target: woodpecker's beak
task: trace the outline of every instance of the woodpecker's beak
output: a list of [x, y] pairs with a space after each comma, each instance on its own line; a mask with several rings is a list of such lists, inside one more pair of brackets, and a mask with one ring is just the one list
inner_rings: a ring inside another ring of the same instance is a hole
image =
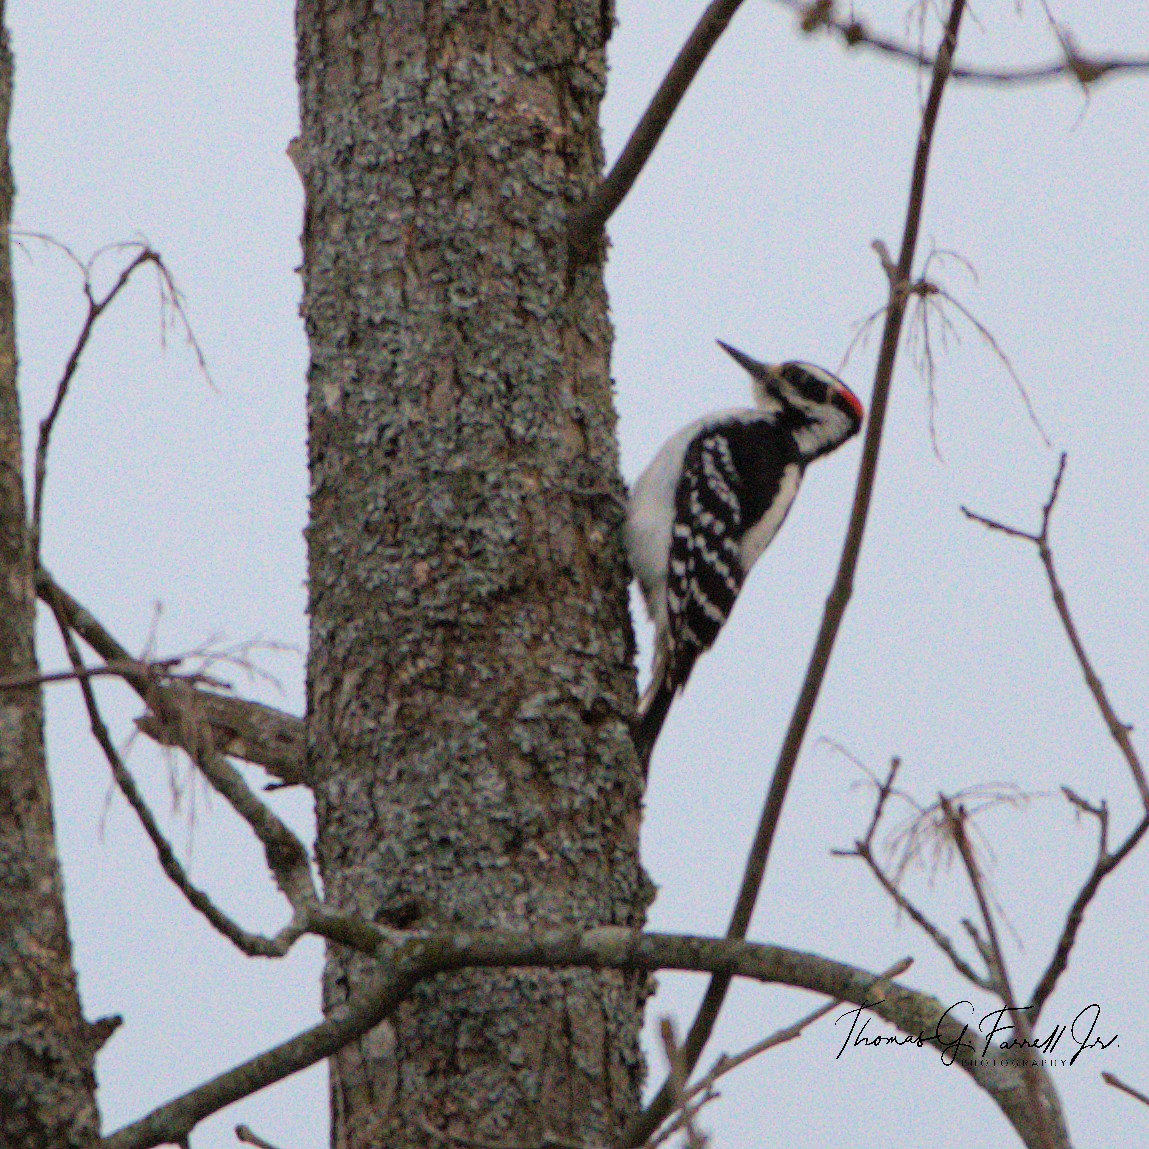
[[715, 341], [725, 351], [740, 365], [753, 376], [760, 379], [769, 379], [775, 375], [776, 369], [775, 365], [761, 363], [719, 339]]

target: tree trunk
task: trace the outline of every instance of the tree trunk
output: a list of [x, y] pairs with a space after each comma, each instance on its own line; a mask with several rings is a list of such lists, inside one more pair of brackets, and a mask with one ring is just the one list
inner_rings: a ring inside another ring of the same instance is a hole
[[[39, 690], [0, 694], [0, 1145], [7, 1149], [52, 1149], [93, 1144], [98, 1132], [93, 1065], [96, 1043], [81, 1014], [65, 919], [42, 734], [42, 704]], [[34, 628], [35, 606], [33, 571], [25, 514], [20, 418], [17, 396], [13, 290], [7, 238], [13, 195], [7, 133], [12, 96], [13, 69], [0, 0], [0, 228], [6, 240], [0, 246], [0, 677], [35, 674]]]
[[[610, 331], [600, 265], [566, 279], [566, 218], [601, 174], [598, 116], [610, 15], [598, 0], [299, 0], [298, 57], [303, 129], [296, 155], [306, 188], [304, 313], [311, 343], [309, 765], [317, 796], [319, 857], [328, 898], [394, 927], [640, 924], [649, 892], [636, 856], [642, 779], [628, 731], [634, 684], [615, 429], [609, 374]], [[428, 1145], [432, 1129], [491, 1140], [537, 1143], [546, 1134], [605, 1143], [636, 1108], [643, 1069], [637, 1043], [645, 981], [608, 973], [481, 972], [438, 978], [420, 988], [397, 1016], [332, 1062], [333, 1143], [339, 1147]], [[325, 1009], [335, 1009], [368, 971], [365, 962], [332, 948], [324, 980]]]

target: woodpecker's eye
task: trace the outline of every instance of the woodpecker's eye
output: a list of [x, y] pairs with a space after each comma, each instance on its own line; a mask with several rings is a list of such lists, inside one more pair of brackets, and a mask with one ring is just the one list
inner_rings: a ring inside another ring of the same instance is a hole
[[812, 370], [806, 365], [795, 362], [783, 364], [781, 371], [783, 378], [803, 397], [813, 402], [824, 403], [833, 384], [833, 378], [820, 369]]

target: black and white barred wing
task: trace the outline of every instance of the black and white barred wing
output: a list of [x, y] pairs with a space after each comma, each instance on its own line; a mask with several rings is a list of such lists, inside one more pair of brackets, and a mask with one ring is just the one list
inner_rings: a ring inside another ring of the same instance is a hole
[[688, 446], [675, 500], [676, 510], [670, 545], [666, 594], [668, 625], [668, 679], [679, 689], [686, 681], [699, 654], [711, 647], [730, 613], [744, 579], [740, 540], [744, 530], [743, 510], [737, 466], [727, 428], [700, 433]]
[[765, 414], [759, 418], [735, 418], [699, 432], [687, 448], [675, 498], [675, 516], [670, 545], [666, 594], [668, 679], [678, 689], [684, 684], [698, 655], [710, 647], [729, 616], [748, 572], [782, 525], [797, 492], [802, 469], [788, 436], [778, 434], [774, 417]]

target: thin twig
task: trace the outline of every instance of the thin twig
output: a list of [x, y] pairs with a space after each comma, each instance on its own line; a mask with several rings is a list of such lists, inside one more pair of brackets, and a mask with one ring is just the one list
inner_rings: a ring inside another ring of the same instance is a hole
[[653, 152], [687, 90], [713, 47], [731, 21], [743, 0], [712, 0], [678, 54], [610, 172], [572, 218], [569, 225], [569, 271], [573, 272], [594, 254], [607, 221], [625, 197]]
[[1108, 848], [1108, 809], [1104, 803], [1095, 806], [1063, 786], [1066, 797], [1076, 808], [1098, 818], [1098, 858], [1070, 907], [1055, 950], [1031, 997], [1035, 1022], [1066, 968], [1086, 910], [1106, 877], [1117, 868], [1149, 830], [1149, 789], [1142, 764], [1130, 737], [1130, 728], [1117, 715], [1082, 643], [1057, 574], [1049, 533], [1051, 520], [1065, 474], [1067, 455], [1062, 453], [1049, 495], [1043, 507], [1039, 532], [1033, 533], [978, 514], [963, 506], [965, 516], [993, 531], [1031, 543], [1037, 547], [1058, 616], [1095, 703], [1113, 739], [1126, 761], [1142, 801], [1145, 814], [1118, 848], [1111, 853]]
[[1059, 493], [1068, 457], [1062, 453], [1049, 497], [1043, 508], [1041, 528], [1036, 535], [974, 513], [963, 505], [962, 510], [966, 517], [996, 531], [1031, 542], [1037, 546], [1057, 613], [1088, 687], [1112, 737], [1126, 761], [1136, 785], [1145, 809], [1149, 813], [1149, 783], [1138, 754], [1132, 743], [1129, 726], [1118, 717], [1084, 647], [1069, 609], [1066, 597], [1057, 574], [1049, 536], [1050, 521]]
[[894, 793], [894, 782], [902, 764], [901, 758], [894, 758], [890, 761], [885, 780], [872, 779], [879, 790], [864, 837], [854, 843], [854, 850], [831, 850], [835, 856], [861, 858], [898, 909], [910, 918], [942, 952], [962, 977], [983, 989], [989, 989], [989, 984], [958, 952], [952, 940], [904, 895], [896, 880], [891, 879], [873, 854], [873, 837], [876, 833], [890, 796]]
[[694, 1119], [699, 1106], [691, 1107], [686, 1091], [688, 1073], [672, 1020], [664, 1017], [660, 1024], [660, 1033], [668, 1063], [667, 1079], [673, 1092], [673, 1104], [679, 1118], [677, 1124], [685, 1132], [687, 1149], [706, 1149], [707, 1139], [698, 1128]]
[[[184, 661], [182, 655], [169, 658], [154, 661], [132, 660], [125, 662], [111, 662], [98, 666], [37, 674], [21, 675], [0, 678], [0, 691], [29, 689], [51, 684], [74, 681], [80, 677], [88, 678], [113, 677], [124, 679], [129, 674], [144, 672], [154, 675], [157, 680], [179, 680], [189, 683], [203, 684], [203, 676], [194, 673], [183, 675], [174, 669]], [[212, 680], [213, 685], [220, 686], [225, 685]]]
[[[730, 937], [746, 936], [791, 778], [849, 599], [866, 525], [875, 479], [898, 342], [912, 282], [912, 270], [924, 202], [930, 151], [943, 94], [956, 45], [966, 0], [954, 0], [937, 56], [918, 139], [899, 260], [891, 270], [889, 296], [868, 425], [850, 521], [834, 585], [828, 597], [819, 633], [779, 756], [727, 932]], [[693, 1070], [710, 1035], [729, 986], [729, 978], [713, 977], [683, 1047], [683, 1056]], [[646, 1109], [626, 1129], [621, 1143], [629, 1149], [642, 1144], [665, 1118], [672, 1104], [665, 1085]]]
[[190, 882], [187, 873], [164, 836], [138, 788], [116, 749], [100, 713], [90, 680], [85, 673], [81, 655], [62, 611], [49, 601], [68, 655], [74, 666], [87, 711], [92, 732], [105, 756], [116, 784], [135, 813], [152, 844], [164, 872], [193, 908], [202, 914], [213, 927], [248, 956], [278, 957], [285, 955], [305, 929], [297, 922], [290, 923], [273, 938], [247, 932], [215, 905], [208, 895]]
[[[1026, 1043], [1033, 1041], [1033, 1030], [1027, 1014], [1033, 1008], [1019, 1006], [1012, 987], [1004, 954], [985, 890], [983, 877], [965, 828], [967, 814], [960, 805], [955, 806], [942, 794], [939, 803], [946, 816], [953, 839], [961, 858], [977, 902], [987, 936], [984, 944], [970, 923], [966, 923], [989, 967], [995, 992], [1008, 1010], [1015, 1033]], [[1064, 1132], [1064, 1122], [1055, 1092], [1049, 1085], [1048, 1080], [1031, 1058], [1022, 1058], [1022, 1074], [1029, 1095], [1038, 1133], [1046, 1149], [1053, 1149], [1059, 1140], [1057, 1133]]]
[[1042, 1008], [1056, 987], [1059, 978], [1065, 970], [1086, 910], [1106, 877], [1119, 866], [1149, 830], [1149, 812], [1147, 812], [1120, 846], [1112, 853], [1105, 852], [1103, 838], [1101, 848], [1102, 852], [1067, 913], [1065, 924], [1050, 962], [1030, 997], [1034, 1010], [1034, 1022], [1039, 1016]]
[[41, 421], [34, 465], [33, 510], [30, 528], [30, 543], [34, 563], [39, 561], [43, 506], [43, 494], [47, 470], [47, 459], [53, 428], [67, 396], [70, 385], [95, 326], [101, 315], [127, 284], [136, 270], [146, 264], [160, 264], [159, 254], [145, 245], [123, 269], [113, 285], [103, 297], [98, 300], [93, 296], [89, 265], [81, 265], [84, 273], [83, 292], [88, 304], [88, 312], [56, 388], [55, 398], [46, 417]]
[[[1087, 55], [1076, 49], [1071, 40], [1062, 39], [1063, 58], [1048, 63], [1001, 69], [954, 65], [950, 72], [954, 81], [996, 85], [1020, 86], [1071, 77], [1085, 88], [1112, 73], [1149, 71], [1149, 56], [1116, 57]], [[801, 30], [811, 33], [823, 28], [836, 34], [847, 48], [862, 47], [907, 62], [922, 70], [933, 68], [937, 60], [911, 45], [874, 32], [861, 19], [836, 17], [832, 3], [803, 0], [773, 0], [801, 17]]]
[[[1041, 438], [1046, 447], [1051, 447], [1051, 441], [1038, 416], [1028, 391], [1009, 358], [992, 333], [973, 313], [947, 290], [938, 286], [934, 304], [938, 298], [948, 302], [966, 319], [1004, 367], [1021, 399], [1029, 419]], [[929, 305], [924, 300], [923, 307]]]
[[852, 851], [834, 851], [840, 856], [856, 856], [865, 863], [879, 884], [901, 912], [905, 913], [930, 939], [938, 949], [944, 953], [959, 974], [978, 987], [987, 990], [992, 988], [988, 979], [978, 974], [962, 957], [947, 934], [929, 920], [886, 873], [875, 857], [867, 841], [858, 841]]
[[972, 924], [966, 926], [989, 966], [992, 991], [1011, 1007], [1015, 1001], [995, 923], [984, 888], [983, 877], [965, 829], [967, 813], [961, 805], [956, 806], [944, 795], [939, 795], [939, 805], [945, 816], [950, 836], [961, 858], [977, 902], [987, 934], [988, 943], [983, 943]]
[[[135, 668], [124, 670], [123, 677], [135, 688], [166, 729], [195, 762], [206, 779], [249, 825], [263, 845], [267, 862], [279, 888], [293, 908], [293, 921], [272, 940], [244, 934], [232, 922], [226, 935], [239, 946], [289, 946], [301, 935], [320, 903], [306, 848], [298, 836], [253, 793], [246, 781], [215, 746], [210, 727], [198, 719], [196, 702], [204, 697], [185, 684], [157, 681], [137, 660]], [[55, 616], [89, 708], [94, 733], [109, 759], [115, 778], [123, 790], [152, 837], [164, 869], [194, 906], [216, 923], [209, 911], [215, 909], [201, 892], [193, 889], [161, 834], [157, 840], [149, 826], [159, 832], [137, 793], [133, 802], [134, 784], [120, 762], [96, 709], [94, 696], [72, 634], [73, 625], [85, 640], [99, 642], [98, 653], [127, 664], [133, 661], [124, 649], [74, 600], [70, 601], [42, 568], [37, 575], [38, 594], [49, 606]], [[268, 956], [279, 956], [274, 949]]]
[[[17, 234], [19, 238], [35, 239], [63, 252], [80, 272], [82, 279], [81, 289], [87, 302], [87, 314], [59, 381], [51, 408], [41, 423], [34, 464], [32, 520], [29, 529], [30, 545], [34, 564], [39, 562], [42, 529], [44, 488], [47, 474], [47, 459], [53, 430], [84, 352], [99, 319], [132, 278], [136, 270], [145, 265], [153, 265], [156, 270], [160, 301], [161, 343], [165, 338], [169, 315], [174, 315], [181, 326], [201, 371], [211, 385], [211, 378], [203, 351], [191, 327], [180, 291], [159, 253], [143, 242], [136, 241], [114, 244], [98, 250], [87, 262], [83, 262], [65, 245], [49, 236], [26, 232]], [[96, 263], [110, 251], [134, 251], [134, 256], [121, 270], [114, 283], [102, 297], [97, 298], [93, 292], [92, 277]]]
[[200, 690], [179, 681], [166, 685], [157, 681], [103, 625], [41, 566], [36, 573], [37, 596], [47, 605], [61, 610], [71, 629], [107, 662], [125, 667], [123, 677], [152, 712], [137, 721], [138, 728], [163, 745], [179, 746], [194, 757], [205, 744], [222, 753], [257, 763], [288, 785], [304, 782], [304, 740], [302, 719], [259, 703]]
[[[680, 1106], [681, 1112], [664, 1126], [647, 1144], [646, 1149], [654, 1149], [684, 1127], [687, 1113], [692, 1119], [706, 1104], [720, 1096], [713, 1088], [718, 1080], [766, 1051], [799, 1038], [805, 1030], [843, 1004], [841, 998], [829, 1001], [801, 1018], [761, 1039], [735, 1055], [722, 1054], [705, 1075], [685, 1090]], [[907, 971], [913, 964], [913, 959], [906, 957], [878, 975], [870, 989]]]
[[1111, 1086], [1130, 1095], [1149, 1107], [1149, 1097], [1123, 1082], [1113, 1074], [1103, 1071], [1101, 1074], [1102, 1079]]
[[[964, 961], [947, 935], [931, 922], [901, 890], [904, 875], [915, 861], [937, 873], [938, 866], [954, 854], [954, 844], [947, 817], [940, 802], [922, 808], [907, 792], [893, 791], [890, 779], [884, 785], [873, 778], [874, 785], [879, 788], [879, 798], [875, 805], [875, 813], [879, 814], [883, 791], [888, 795], [894, 793], [914, 808], [914, 817], [901, 829], [889, 837], [887, 847], [891, 856], [899, 855], [893, 874], [888, 874], [879, 861], [873, 848], [873, 840], [878, 824], [873, 814], [866, 834], [850, 849], [834, 849], [831, 854], [842, 857], [857, 857], [864, 861], [875, 878], [901, 911], [906, 912], [948, 958], [960, 974], [983, 989], [992, 990], [992, 984]], [[999, 784], [986, 784], [968, 788], [949, 800], [961, 801], [970, 817], [967, 823], [978, 829], [973, 816], [1004, 804], [1015, 805], [1031, 797]], [[927, 863], [925, 852], [927, 847], [932, 847], [932, 861]]]
[[[965, 319], [1002, 365], [1018, 393], [1029, 419], [1046, 447], [1052, 444], [1037, 414], [1028, 390], [1007, 354], [989, 328], [967, 307], [939, 282], [928, 277], [931, 261], [943, 258], [956, 259], [977, 282], [977, 272], [967, 259], [954, 251], [934, 249], [927, 256], [921, 274], [906, 291], [914, 307], [908, 319], [910, 349], [917, 347], [916, 364], [925, 380], [929, 413], [929, 433], [934, 452], [941, 459], [936, 423], [937, 406], [936, 367], [930, 324], [932, 316], [936, 316], [941, 326], [940, 339], [943, 350], [947, 350], [950, 336], [960, 343], [960, 333], [941, 304], [948, 303]], [[883, 305], [855, 324], [855, 332], [839, 362], [838, 373], [842, 372], [857, 347], [866, 343], [873, 325], [888, 309]], [[875, 240], [872, 244], [888, 277], [897, 271], [883, 242]]]
[[244, 1124], [240, 1124], [235, 1127], [235, 1135], [238, 1140], [254, 1146], [258, 1149], [277, 1149], [277, 1147], [268, 1142], [253, 1132], [250, 1127]]

